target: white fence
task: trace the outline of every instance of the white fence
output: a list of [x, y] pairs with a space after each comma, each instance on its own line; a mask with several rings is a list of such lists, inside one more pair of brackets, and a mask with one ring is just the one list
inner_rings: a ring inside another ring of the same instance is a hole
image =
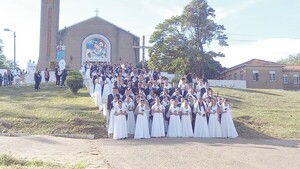
[[244, 80], [209, 80], [211, 79], [208, 80], [209, 86], [218, 87], [222, 87], [237, 88], [245, 89], [246, 87], [246, 81]]
[[1, 73], [3, 77], [5, 71], [6, 73], [7, 71], [7, 69], [0, 69], [0, 73]]
[[167, 77], [169, 82], [173, 81], [171, 80], [177, 75], [173, 74], [169, 74], [166, 72], [161, 72], [161, 76], [163, 76]]

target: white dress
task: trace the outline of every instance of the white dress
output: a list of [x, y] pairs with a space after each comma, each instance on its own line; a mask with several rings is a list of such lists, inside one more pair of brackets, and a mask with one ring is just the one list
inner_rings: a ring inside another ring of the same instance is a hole
[[100, 83], [100, 79], [96, 79], [95, 82], [96, 83], [95, 88], [94, 97], [95, 95], [95, 102], [96, 106], [101, 106], [102, 102], [101, 92], [102, 90], [102, 84]]
[[108, 96], [108, 95], [112, 93], [111, 90], [111, 82], [109, 78], [107, 76], [106, 78], [103, 82], [104, 84], [103, 88], [103, 92], [102, 97], [106, 99]]
[[133, 112], [134, 108], [134, 104], [132, 100], [129, 102], [125, 101], [124, 104], [126, 106], [128, 115], [127, 118], [127, 128], [128, 134], [132, 134], [132, 136], [135, 132], [135, 121], [134, 110]]
[[196, 96], [197, 98], [201, 98], [201, 89], [204, 88], [206, 88], [202, 85], [198, 84], [196, 87]]
[[114, 110], [118, 103], [114, 101], [113, 102], [113, 106], [110, 112], [109, 119], [109, 125], [108, 132], [109, 136], [111, 134], [113, 134], [114, 130], [114, 116], [115, 118], [114, 113], [115, 110]]
[[196, 115], [194, 131], [194, 137], [205, 137], [203, 138], [209, 137], [209, 133], [207, 121], [206, 114], [203, 106], [200, 107], [200, 109], [198, 104], [195, 104], [194, 108], [194, 112], [198, 113]]
[[216, 113], [217, 111], [218, 106], [216, 105], [214, 106], [212, 106], [210, 111], [211, 111], [210, 113], [208, 126], [209, 132], [210, 137], [219, 137], [223, 136], [221, 134], [221, 129], [220, 124], [218, 120], [218, 114]]
[[180, 109], [182, 113], [188, 113], [188, 115], [182, 115], [181, 117], [182, 133], [182, 137], [193, 137], [193, 131], [191, 121], [191, 117], [190, 112], [191, 114], [191, 109], [189, 105], [186, 108], [183, 104]]
[[230, 106], [228, 105], [223, 104], [222, 107], [221, 125], [222, 137], [227, 138], [234, 138], [238, 137], [238, 134], [235, 127], [232, 119], [231, 110]]
[[[165, 137], [164, 120], [164, 116], [163, 118], [164, 113], [160, 113], [162, 112], [158, 113], [152, 113], [153, 117], [151, 131], [151, 136], [154, 137]], [[163, 105], [161, 104], [154, 104], [152, 107], [152, 112], [158, 111], [157, 110], [158, 108], [160, 111], [165, 109]]]
[[149, 126], [147, 114], [148, 114], [149, 110], [146, 109], [144, 104], [143, 108], [141, 105], [138, 105], [138, 113], [143, 113], [143, 115], [139, 114], [137, 116], [135, 132], [134, 138], [137, 139], [146, 138], [150, 138], [149, 130]]
[[168, 129], [167, 137], [182, 137], [182, 128], [180, 119], [180, 115], [179, 114], [180, 108], [176, 106], [171, 105], [169, 109], [170, 114], [171, 113], [175, 113], [178, 115], [170, 115], [170, 117]]
[[119, 106], [116, 106], [115, 109], [114, 113], [113, 111], [115, 117], [114, 118], [114, 128], [113, 139], [119, 139], [126, 138], [128, 137], [127, 128], [126, 116], [124, 115], [116, 115], [116, 113], [117, 113], [125, 112], [126, 110], [126, 106], [125, 108], [123, 105], [121, 109]]
[[87, 81], [88, 86], [88, 90], [90, 94], [90, 96], [93, 96], [94, 90], [94, 86], [91, 78], [88, 78]]

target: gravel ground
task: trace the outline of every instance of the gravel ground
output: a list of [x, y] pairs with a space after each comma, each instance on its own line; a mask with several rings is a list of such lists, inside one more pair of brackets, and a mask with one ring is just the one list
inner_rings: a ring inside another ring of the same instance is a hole
[[101, 139], [94, 140], [82, 139], [74, 139], [49, 136], [32, 136], [12, 137], [0, 136], [0, 154], [10, 154], [16, 157], [32, 160], [34, 159], [50, 161], [65, 164], [75, 164], [79, 162], [86, 164], [88, 168], [97, 168], [152, 169], [166, 168], [179, 169], [201, 168], [216, 169], [250, 168], [273, 169], [285, 168], [294, 169], [299, 168], [300, 164], [300, 140], [259, 139], [246, 139], [242, 138], [232, 139], [202, 139], [190, 138], [186, 139], [180, 138], [175, 138], [145, 139], [139, 140], [129, 139], [123, 140]]

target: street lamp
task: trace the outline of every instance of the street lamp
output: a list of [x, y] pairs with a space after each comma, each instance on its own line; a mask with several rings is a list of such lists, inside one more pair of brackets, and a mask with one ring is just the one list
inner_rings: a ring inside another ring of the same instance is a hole
[[4, 31], [8, 31], [13, 32], [14, 38], [14, 66], [13, 64], [14, 71], [16, 68], [16, 32], [7, 28], [5, 28]]

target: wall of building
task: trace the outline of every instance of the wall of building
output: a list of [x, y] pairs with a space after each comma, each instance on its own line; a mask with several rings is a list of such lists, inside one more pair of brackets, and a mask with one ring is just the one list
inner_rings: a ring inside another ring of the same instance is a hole
[[287, 84], [283, 84], [283, 89], [286, 90], [298, 90], [296, 91], [300, 90], [300, 84], [295, 84], [294, 79], [293, 75], [294, 76], [295, 75], [299, 75], [300, 77], [300, 71], [284, 71], [283, 74], [286, 74], [288, 77], [288, 82]]
[[132, 46], [139, 46], [139, 38], [97, 17], [95, 17], [75, 25], [65, 29], [65, 30], [60, 31], [60, 36], [63, 41], [66, 47], [65, 52], [65, 58], [66, 62], [69, 67], [79, 69], [82, 65], [81, 54], [82, 56], [82, 41], [88, 36], [92, 34], [100, 34], [106, 37], [110, 41], [111, 45], [111, 59], [112, 63], [121, 63], [128, 62], [134, 65], [138, 64], [139, 58], [139, 49], [133, 49]]
[[[276, 66], [256, 66], [258, 67], [252, 66], [247, 66], [246, 68], [245, 66], [246, 76], [247, 88], [253, 88], [272, 89], [283, 89], [283, 88], [282, 67]], [[276, 75], [276, 81], [272, 82], [270, 79], [269, 71], [275, 71]], [[259, 73], [259, 77], [258, 81], [254, 81], [253, 78], [253, 71], [258, 71]]]
[[235, 69], [231, 71], [225, 73], [222, 78], [224, 80], [245, 80], [246, 77], [244, 76], [246, 76], [244, 67], [240, 67], [240, 68]]
[[57, 36], [57, 34], [59, 26], [59, 8], [60, 2], [59, 0], [51, 1], [46, 0], [42, 0], [41, 3], [41, 8], [40, 37], [39, 58], [37, 64], [37, 70], [43, 70], [47, 67], [49, 67], [49, 64], [51, 60], [55, 60], [56, 56]]

